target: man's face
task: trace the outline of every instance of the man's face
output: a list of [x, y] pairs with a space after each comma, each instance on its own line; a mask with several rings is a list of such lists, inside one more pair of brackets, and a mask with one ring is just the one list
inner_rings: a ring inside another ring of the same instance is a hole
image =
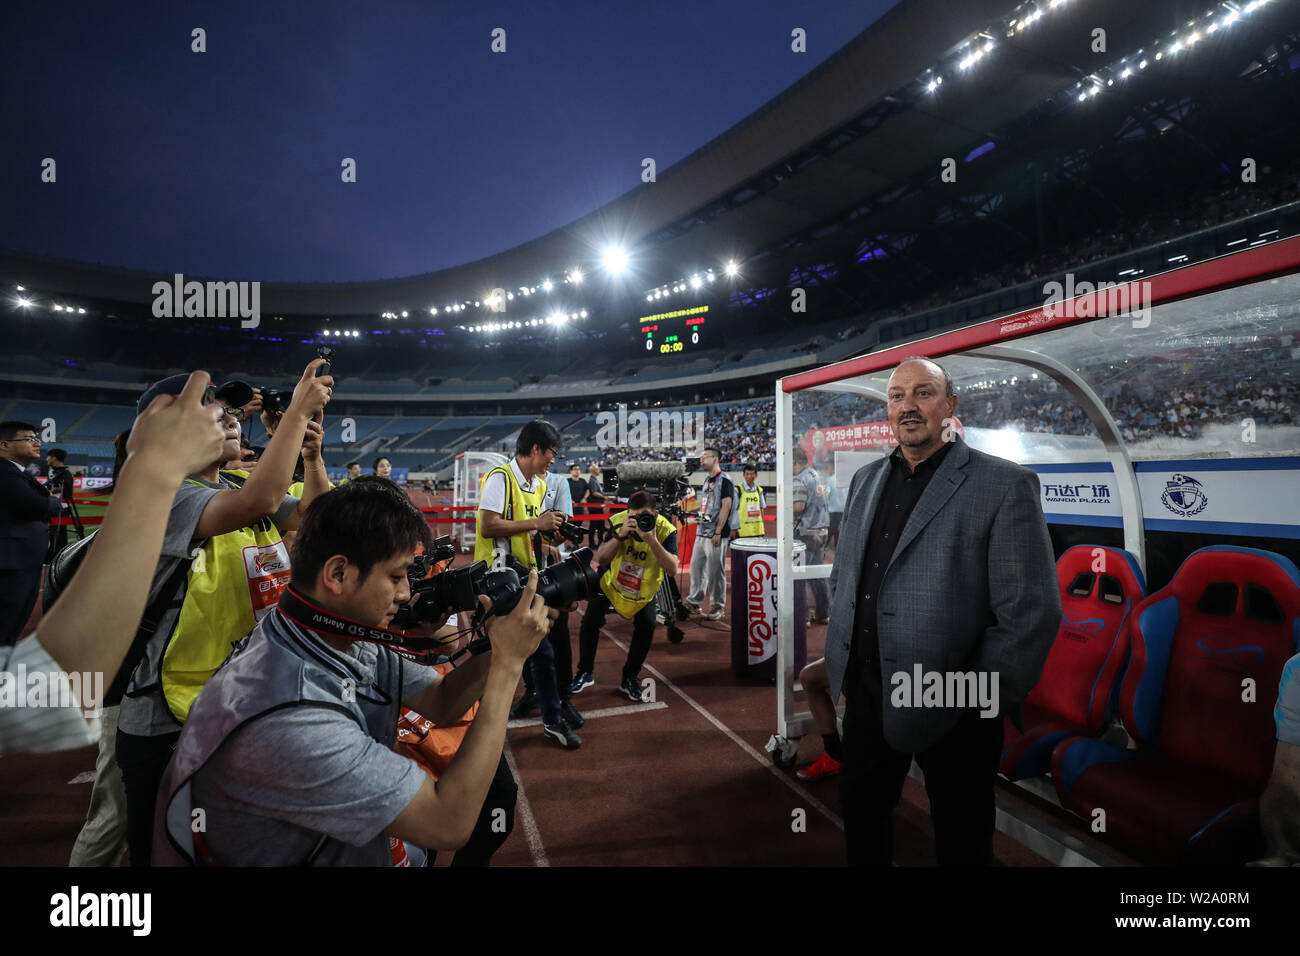
[[558, 448], [551, 446], [534, 445], [530, 454], [524, 459], [521, 468], [529, 478], [536, 477], [548, 472], [556, 459], [558, 452]]
[[701, 457], [701, 466], [707, 472], [712, 472], [718, 463], [718, 456], [712, 451], [704, 451]]
[[358, 478], [361, 474], [361, 468], [359, 464], [349, 466], [348, 473], [350, 478]]
[[941, 443], [945, 419], [951, 419], [957, 403], [956, 397], [946, 397], [943, 375], [935, 366], [927, 362], [911, 361], [905, 363], [895, 370], [888, 383], [887, 391], [889, 423], [900, 446], [921, 451], [933, 451]]
[[337, 600], [337, 606], [330, 608], [355, 620], [377, 627], [386, 627], [398, 610], [399, 605], [407, 603], [411, 598], [407, 570], [414, 560], [414, 551], [404, 550], [373, 566], [365, 578], [361, 579], [356, 565], [349, 565], [344, 569], [343, 593]]
[[242, 458], [243, 450], [241, 442], [241, 425], [237, 417], [224, 411], [220, 422], [225, 436], [222, 446], [222, 455], [220, 462], [236, 461]]
[[377, 463], [375, 469], [375, 476], [387, 478], [391, 476], [392, 467], [390, 462], [386, 459], [380, 459]]
[[575, 465], [570, 467], [569, 471], [570, 477], [576, 479], [580, 478], [580, 470], [579, 466]]
[[745, 469], [742, 474], [743, 479], [746, 485], [753, 487], [756, 482], [757, 472], [751, 469]]
[[46, 460], [48, 468], [53, 469], [62, 467], [63, 463], [58, 460], [54, 455], [47, 455]]
[[0, 446], [11, 459], [23, 466], [40, 458], [40, 441], [33, 430], [20, 430], [13, 439], [0, 442]]

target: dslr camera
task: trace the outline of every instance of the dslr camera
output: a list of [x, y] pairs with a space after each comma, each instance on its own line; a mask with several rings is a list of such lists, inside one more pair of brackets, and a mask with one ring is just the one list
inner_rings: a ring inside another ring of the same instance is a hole
[[[391, 625], [395, 629], [406, 629], [422, 622], [441, 624], [452, 612], [474, 612], [478, 621], [494, 616], [506, 616], [514, 609], [523, 593], [529, 569], [511, 554], [508, 567], [499, 571], [489, 571], [487, 562], [481, 560], [460, 568], [450, 569], [430, 577], [426, 577], [431, 567], [455, 555], [449, 535], [437, 538], [431, 554], [419, 556], [408, 571], [411, 593], [410, 604], [400, 608]], [[590, 567], [594, 552], [588, 547], [583, 547], [560, 563], [538, 571], [538, 593], [549, 607], [561, 608], [593, 596], [598, 590], [598, 574]], [[484, 614], [478, 599], [479, 595], [486, 595], [492, 601], [492, 610]]]

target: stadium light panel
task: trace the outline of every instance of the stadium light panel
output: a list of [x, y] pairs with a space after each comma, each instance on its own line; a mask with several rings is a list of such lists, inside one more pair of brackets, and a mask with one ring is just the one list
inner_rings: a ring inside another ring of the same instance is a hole
[[84, 308], [79, 308], [78, 312], [80, 313], [78, 314], [86, 314], [86, 309]]
[[31, 306], [31, 301], [25, 298], [19, 297], [18, 300], [18, 305], [22, 308], [27, 308]]
[[703, 279], [697, 274], [691, 277], [690, 282], [692, 289], [698, 289], [702, 287], [703, 283]]
[[1139, 65], [1139, 69], [1144, 69], [1148, 66], [1148, 61], [1144, 59], [1144, 60], [1140, 61]]
[[548, 278], [543, 281], [542, 286], [543, 290], [547, 292], [552, 291], [553, 286], [552, 281]]
[[726, 263], [725, 270], [725, 274], [729, 277], [734, 277], [738, 275], [738, 265], [734, 260], [730, 260]]
[[62, 311], [62, 306], [56, 303], [53, 307], [53, 311]]
[[566, 280], [575, 285], [580, 285], [584, 279], [584, 275], [580, 269], [574, 268], [568, 275]]
[[16, 285], [16, 289], [18, 292], [22, 292], [26, 291], [24, 286], [20, 285]]
[[602, 255], [602, 265], [610, 275], [618, 275], [626, 270], [628, 263], [627, 252], [618, 246], [611, 245], [606, 247]]
[[407, 310], [403, 310], [401, 314], [403, 318], [407, 318], [409, 314]]
[[513, 301], [514, 297], [513, 293], [507, 293], [507, 298], [509, 301]]
[[707, 274], [707, 280], [710, 282], [714, 282], [716, 279], [716, 275], [710, 270]]
[[581, 310], [579, 314], [581, 318], [587, 318], [588, 314], [587, 310]]

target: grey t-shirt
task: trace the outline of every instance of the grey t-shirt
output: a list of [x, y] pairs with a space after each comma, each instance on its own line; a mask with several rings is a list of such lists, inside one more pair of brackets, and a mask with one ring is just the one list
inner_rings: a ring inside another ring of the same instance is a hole
[[[149, 594], [149, 602], [153, 601], [167, 580], [180, 563], [192, 561], [196, 529], [205, 508], [214, 495], [233, 486], [196, 478], [181, 483], [173, 500], [159, 560]], [[143, 736], [156, 736], [178, 732], [180, 725], [170, 711], [160, 687], [140, 696], [123, 696], [117, 727], [123, 732]], [[133, 675], [127, 691], [128, 695], [157, 681], [163, 652], [179, 614], [181, 602], [179, 598], [162, 616], [158, 627]], [[299, 499], [287, 494], [272, 520], [278, 527], [297, 507]], [[186, 588], [183, 581], [179, 594], [183, 597]]]
[[[417, 794], [427, 775], [419, 765], [375, 740], [349, 716], [333, 708], [308, 704], [273, 711], [238, 730], [193, 778], [193, 805], [206, 811], [206, 844], [217, 860], [228, 866], [293, 866], [306, 862], [324, 834], [332, 837], [313, 861], [316, 865], [390, 866], [392, 862], [389, 839], [383, 832]], [[408, 701], [441, 678], [433, 668], [405, 661], [402, 666], [401, 700]], [[351, 653], [364, 676], [374, 680], [379, 653], [394, 653], [371, 645], [354, 642]], [[307, 638], [323, 655], [341, 654], [314, 637]]]
[[802, 514], [796, 516], [794, 524], [795, 534], [828, 528], [829, 523], [829, 514], [825, 496], [820, 488], [817, 472], [810, 465], [794, 477], [792, 501], [804, 501], [805, 508]]

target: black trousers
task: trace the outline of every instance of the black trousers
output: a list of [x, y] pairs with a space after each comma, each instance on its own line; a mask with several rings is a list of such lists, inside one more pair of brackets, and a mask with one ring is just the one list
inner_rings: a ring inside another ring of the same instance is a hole
[[569, 613], [561, 613], [548, 634], [527, 662], [525, 688], [536, 695], [545, 723], [554, 723], [560, 719], [562, 702], [569, 698], [573, 679], [571, 638], [568, 623]]
[[[593, 672], [600, 629], [613, 606], [602, 591], [589, 600], [580, 627], [580, 657], [578, 665], [578, 672]], [[656, 601], [651, 601], [633, 617], [633, 637], [622, 673], [624, 679], [636, 680], [648, 654], [652, 642], [655, 625]]]
[[180, 732], [151, 737], [125, 733], [119, 729], [116, 738], [116, 759], [121, 770], [127, 805], [127, 837], [131, 867], [147, 867], [151, 865], [151, 851], [156, 807], [160, 785]]
[[991, 866], [995, 821], [995, 778], [1003, 741], [1003, 718], [981, 718], [977, 710], [968, 711], [947, 735], [925, 751], [913, 754], [893, 750], [884, 739], [881, 717], [883, 702], [878, 678], [859, 681], [852, 694], [847, 696], [842, 747], [843, 753], [840, 788], [845, 828], [846, 856], [849, 866], [891, 866], [893, 859], [893, 815], [914, 755], [923, 772], [935, 836], [935, 853], [939, 866]]
[[[480, 814], [467, 844], [455, 853], [450, 867], [485, 867], [490, 865], [491, 858], [500, 848], [513, 830], [515, 811], [518, 793], [518, 785], [503, 754], [491, 783]], [[428, 854], [428, 865], [432, 867], [438, 853], [431, 850]], [[504, 826], [498, 823], [498, 809], [504, 812]]]
[[38, 566], [34, 568], [0, 570], [0, 646], [11, 646], [26, 635], [22, 633], [33, 610], [40, 590], [42, 568]]

